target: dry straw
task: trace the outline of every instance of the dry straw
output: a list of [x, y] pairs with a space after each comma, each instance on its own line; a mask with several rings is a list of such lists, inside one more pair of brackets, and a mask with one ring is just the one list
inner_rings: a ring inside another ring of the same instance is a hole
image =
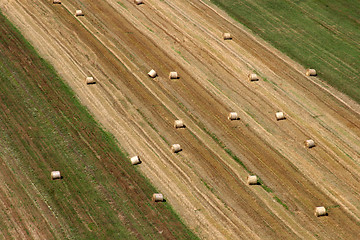
[[257, 185], [258, 183], [258, 179], [256, 175], [252, 175], [247, 177], [247, 181], [248, 185]]
[[95, 84], [96, 82], [96, 80], [92, 77], [86, 77], [86, 84]]
[[249, 74], [248, 76], [248, 80], [251, 81], [258, 81], [259, 79], [257, 75], [258, 74], [251, 73], [253, 74]]
[[171, 151], [174, 153], [176, 153], [182, 150], [179, 144], [173, 144], [171, 147]]
[[143, 0], [134, 0], [134, 3], [137, 5], [139, 5], [143, 3]]
[[61, 179], [61, 175], [60, 171], [52, 171], [51, 174], [51, 179], [53, 180], [57, 179]]
[[231, 120], [238, 120], [238, 116], [237, 112], [230, 112], [228, 116], [228, 119]]
[[223, 39], [226, 40], [231, 40], [232, 38], [230, 33], [224, 33], [223, 35]]
[[178, 79], [178, 73], [176, 72], [170, 72], [169, 75], [169, 79]]
[[283, 112], [276, 112], [276, 118], [278, 121], [281, 120], [285, 119], [285, 116]]
[[152, 69], [152, 71], [151, 69], [149, 73], [148, 71], [148, 75], [152, 78], [155, 78], [157, 75], [156, 71]]
[[139, 156], [135, 156], [130, 159], [132, 164], [132, 165], [136, 165], [141, 163], [140, 157]]
[[175, 128], [184, 128], [185, 126], [182, 120], [175, 120], [174, 125]]
[[315, 144], [314, 140], [310, 139], [305, 141], [305, 146], [309, 148], [311, 148], [315, 146]]
[[306, 71], [306, 75], [309, 76], [316, 76], [317, 74], [315, 69], [307, 69]]
[[322, 207], [316, 207], [315, 210], [315, 215], [316, 217], [325, 216], [327, 215], [327, 211], [325, 207], [321, 206]]
[[154, 193], [152, 197], [152, 200], [155, 202], [163, 202], [164, 200], [163, 194], [159, 193]]
[[76, 10], [75, 15], [76, 16], [84, 16], [84, 12], [83, 14], [82, 10]]

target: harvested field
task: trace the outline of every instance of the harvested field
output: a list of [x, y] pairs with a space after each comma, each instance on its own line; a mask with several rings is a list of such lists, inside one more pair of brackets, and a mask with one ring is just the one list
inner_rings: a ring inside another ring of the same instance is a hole
[[[61, 80], [50, 65], [38, 56], [34, 50], [10, 24], [0, 14], [0, 86], [1, 90], [0, 103], [0, 212], [0, 239], [167, 239], [180, 238], [185, 239], [196, 238], [181, 222], [167, 203], [155, 204], [151, 202], [152, 194], [156, 191], [142, 175], [129, 163], [128, 158], [119, 150], [112, 135], [104, 132], [75, 97], [73, 92]], [[61, 174], [52, 173], [53, 169], [60, 170]]]
[[[238, 238], [265, 239], [356, 239], [359, 234], [360, 204], [358, 182], [360, 178], [360, 106], [331, 88], [326, 88], [305, 76], [305, 69], [251, 34], [240, 25], [216, 9], [198, 1], [174, 0], [170, 1], [150, 0], [137, 6], [131, 1], [83, 1], [71, 0], [55, 6], [46, 1], [15, 0], [1, 5], [1, 9], [21, 30], [42, 55], [52, 63], [99, 122], [117, 138], [123, 148], [131, 155], [141, 155], [145, 161], [138, 166], [191, 228], [203, 239], [234, 239]], [[313, 215], [315, 206], [327, 206], [329, 216], [318, 218]], [[89, 88], [83, 81], [85, 75], [94, 75], [99, 82]], [[173, 119], [182, 119], [187, 127], [179, 131], [173, 128]], [[249, 174], [258, 176], [260, 185], [247, 185], [246, 178]], [[87, 15], [76, 19], [72, 14], [80, 4]], [[276, 121], [273, 113], [280, 110], [286, 112], [286, 121]], [[175, 143], [180, 144], [183, 150], [176, 154], [171, 153], [170, 146]], [[238, 113], [240, 121], [229, 121], [226, 116], [233, 111]], [[315, 148], [305, 148], [304, 141], [311, 138], [317, 143]], [[158, 76], [154, 79], [147, 77], [148, 69], [156, 69]], [[181, 79], [167, 79], [170, 71], [177, 71]], [[257, 73], [259, 81], [249, 82], [248, 73]], [[223, 32], [231, 32], [232, 41], [222, 41]]]

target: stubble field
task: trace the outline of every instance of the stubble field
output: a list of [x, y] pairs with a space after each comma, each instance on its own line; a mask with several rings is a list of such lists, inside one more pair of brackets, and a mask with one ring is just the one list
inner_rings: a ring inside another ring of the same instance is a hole
[[[62, 5], [54, 5], [46, 1], [15, 1], [4, 2], [0, 8], [19, 28], [45, 59], [49, 60], [99, 122], [116, 137], [122, 147], [131, 155], [139, 154], [145, 159], [139, 168], [161, 192], [193, 231], [205, 239], [231, 239], [238, 238], [267, 239], [356, 239], [359, 234], [360, 201], [357, 183], [359, 179], [360, 128], [359, 105], [319, 80], [306, 77], [304, 68], [250, 33], [218, 9], [201, 1], [164, 1], [150, 0], [138, 7], [131, 1], [62, 1]], [[314, 207], [323, 205], [329, 209], [329, 216], [318, 218], [314, 217]], [[247, 174], [255, 174], [260, 177], [262, 185], [248, 186], [246, 180]], [[93, 75], [99, 83], [89, 86], [84, 85], [84, 77]], [[185, 122], [186, 129], [173, 129], [173, 121], [179, 118]], [[179, 143], [184, 150], [177, 154], [170, 153], [170, 144]], [[241, 120], [231, 122], [226, 118], [230, 111], [237, 111]], [[304, 141], [310, 138], [315, 139], [316, 147], [311, 149], [304, 148]], [[261, 80], [254, 82], [247, 81], [247, 74], [257, 72]], [[285, 111], [286, 120], [275, 121], [275, 111]], [[172, 81], [167, 78], [170, 71], [178, 71], [180, 78]], [[158, 72], [158, 78], [150, 79], [146, 73], [153, 68]], [[227, 42], [222, 39], [223, 32], [231, 32], [233, 39]], [[74, 11], [81, 8], [86, 16], [74, 17]]]

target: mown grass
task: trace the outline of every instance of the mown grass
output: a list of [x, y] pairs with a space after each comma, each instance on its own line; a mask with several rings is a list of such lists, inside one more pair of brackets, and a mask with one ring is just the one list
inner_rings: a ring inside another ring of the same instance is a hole
[[359, 25], [360, 19], [360, 1], [342, 0], [321, 0], [315, 1], [307, 0], [303, 1], [253, 0], [238, 1], [226, 0], [210, 0], [215, 4], [226, 11], [231, 17], [240, 22], [284, 53], [307, 68], [310, 67], [317, 69], [319, 77], [327, 82], [339, 90], [345, 93], [356, 101], [360, 102], [360, 29]]
[[[170, 238], [183, 239], [198, 239], [185, 225], [168, 203], [155, 204], [151, 202], [151, 194], [157, 191], [144, 176], [143, 176], [130, 164], [126, 153], [121, 152], [115, 139], [112, 135], [104, 131], [77, 99], [74, 93], [57, 74], [52, 66], [39, 56], [34, 49], [4, 16], [0, 13], [0, 107], [0, 134], [1, 140], [0, 159], [2, 167], [6, 166], [14, 176], [26, 175], [32, 182], [25, 182], [20, 176], [15, 184], [29, 190], [32, 183], [38, 189], [43, 199], [52, 209], [62, 227], [48, 230], [63, 238], [84, 239], [166, 239]], [[56, 181], [50, 181], [51, 170], [61, 170], [64, 179]], [[42, 221], [32, 223], [42, 229]], [[23, 200], [24, 204], [33, 205], [30, 200]], [[70, 229], [70, 234], [64, 229]], [[6, 233], [7, 229], [0, 229]], [[30, 234], [27, 228], [23, 229]]]

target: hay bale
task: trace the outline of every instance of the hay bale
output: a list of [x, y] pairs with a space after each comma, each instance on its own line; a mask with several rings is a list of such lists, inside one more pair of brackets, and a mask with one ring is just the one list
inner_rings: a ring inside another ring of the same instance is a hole
[[53, 0], [53, 4], [61, 4], [61, 0]]
[[82, 10], [76, 10], [75, 15], [76, 16], [84, 16], [84, 12], [83, 14]]
[[231, 40], [232, 38], [230, 33], [224, 33], [223, 35], [223, 39], [226, 40]]
[[231, 120], [238, 120], [239, 119], [238, 116], [237, 112], [230, 112], [228, 116], [228, 119]]
[[322, 207], [316, 207], [315, 210], [315, 215], [316, 217], [325, 216], [327, 215], [327, 211], [325, 207], [321, 206]]
[[139, 156], [135, 156], [130, 159], [132, 164], [132, 165], [136, 165], [141, 163], [140, 157]]
[[163, 202], [164, 200], [163, 194], [159, 193], [154, 193], [152, 197], [152, 200], [155, 202]]
[[178, 73], [176, 72], [170, 72], [169, 77], [169, 79], [178, 79]]
[[52, 171], [51, 174], [51, 179], [53, 180], [57, 179], [61, 179], [61, 175], [60, 171]]
[[91, 84], [95, 84], [96, 82], [96, 80], [92, 77], [86, 77], [86, 84], [89, 84], [87, 85]]
[[258, 81], [259, 79], [257, 75], [258, 74], [251, 73], [253, 74], [249, 74], [248, 76], [248, 80], [251, 81]]
[[276, 118], [278, 121], [281, 120], [285, 119], [284, 113], [282, 112], [276, 112]]
[[310, 139], [305, 141], [305, 146], [309, 148], [311, 148], [315, 146], [314, 140]]
[[143, 0], [134, 0], [134, 3], [137, 5], [139, 5], [143, 3]]
[[185, 126], [182, 120], [175, 120], [174, 125], [175, 128], [184, 128]]
[[307, 69], [306, 71], [306, 75], [309, 76], [316, 76], [317, 74], [315, 69]]
[[248, 185], [257, 185], [258, 183], [258, 177], [255, 175], [251, 175], [247, 177], [247, 181]]
[[171, 147], [171, 151], [174, 153], [176, 153], [182, 150], [179, 144], [173, 144]]
[[151, 78], [155, 78], [157, 75], [156, 71], [152, 69], [148, 74]]

